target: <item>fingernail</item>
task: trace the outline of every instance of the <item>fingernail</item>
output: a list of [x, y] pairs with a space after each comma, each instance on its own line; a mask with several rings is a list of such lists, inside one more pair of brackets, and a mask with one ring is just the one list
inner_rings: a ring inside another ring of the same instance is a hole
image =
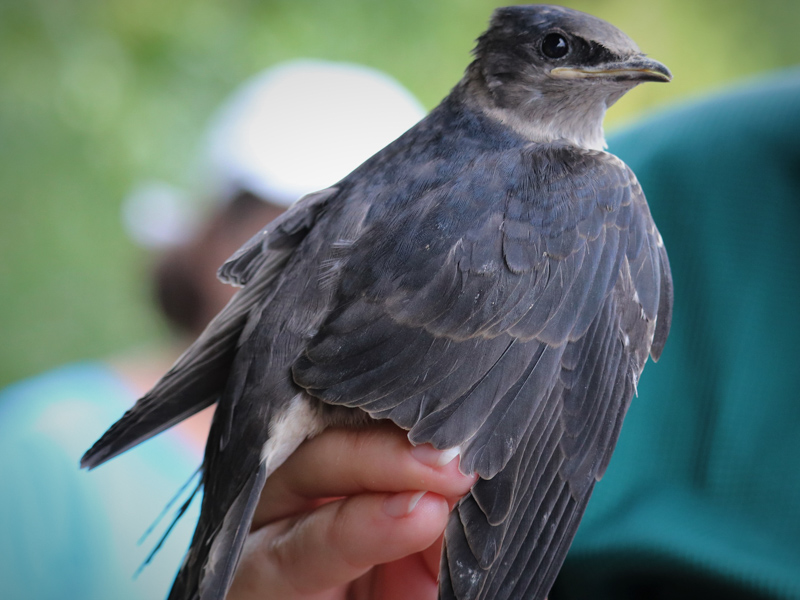
[[387, 498], [384, 503], [384, 510], [387, 515], [396, 518], [401, 518], [410, 514], [414, 509], [420, 500], [425, 495], [425, 491], [417, 492], [405, 492], [393, 495]]
[[429, 444], [423, 444], [412, 448], [411, 452], [415, 459], [424, 464], [431, 467], [438, 468], [449, 464], [460, 452], [460, 447], [457, 446], [446, 450], [438, 450]]

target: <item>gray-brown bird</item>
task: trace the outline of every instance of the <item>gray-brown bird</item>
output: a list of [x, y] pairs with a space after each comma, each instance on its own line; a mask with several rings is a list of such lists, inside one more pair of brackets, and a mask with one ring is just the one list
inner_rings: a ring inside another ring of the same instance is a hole
[[665, 66], [644, 56], [628, 36], [602, 20], [562, 7], [531, 5], [497, 9], [476, 47], [474, 59], [455, 88], [426, 118], [334, 186], [308, 196], [246, 244], [220, 270], [221, 279], [243, 288], [173, 368], [85, 454], [81, 465], [92, 468], [218, 401], [202, 467], [204, 491], [199, 524], [169, 598], [221, 600], [229, 587], [264, 480], [304, 440], [332, 424], [388, 419], [407, 430], [412, 443], [459, 450], [461, 471], [481, 477], [450, 515], [441, 564], [441, 599], [540, 599], [546, 596], [563, 561], [596, 481], [603, 475], [647, 357], [659, 358], [671, 323], [672, 285], [666, 252], [634, 173], [619, 159], [605, 152], [602, 121], [607, 108], [638, 83], [671, 79]]

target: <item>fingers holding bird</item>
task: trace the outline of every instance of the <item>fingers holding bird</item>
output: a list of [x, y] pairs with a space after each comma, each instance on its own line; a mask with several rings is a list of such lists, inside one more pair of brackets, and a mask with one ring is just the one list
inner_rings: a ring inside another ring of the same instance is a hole
[[351, 597], [407, 598], [411, 588], [416, 598], [435, 598], [441, 538], [451, 506], [474, 484], [475, 477], [460, 474], [455, 454], [433, 450], [431, 446], [412, 447], [402, 429], [383, 424], [360, 430], [331, 429], [304, 444], [267, 480], [229, 597], [242, 600], [271, 597], [317, 600]]
[[454, 501], [464, 495], [476, 480], [475, 476], [463, 476], [458, 469], [458, 459], [453, 452], [439, 451], [427, 444], [415, 447], [408, 441], [406, 432], [389, 423], [380, 424], [357, 430], [333, 428], [306, 442], [270, 477], [264, 489], [254, 516], [252, 529], [256, 530], [268, 523], [310, 510], [329, 500], [372, 492], [431, 492]]

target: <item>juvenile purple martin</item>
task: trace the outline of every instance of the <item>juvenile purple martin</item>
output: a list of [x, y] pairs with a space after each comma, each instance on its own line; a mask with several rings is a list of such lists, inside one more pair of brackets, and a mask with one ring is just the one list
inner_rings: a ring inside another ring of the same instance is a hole
[[644, 56], [628, 36], [602, 20], [562, 7], [531, 5], [497, 9], [462, 80], [426, 118], [332, 187], [305, 197], [241, 248], [219, 271], [221, 279], [243, 288], [167, 374], [84, 455], [82, 466], [94, 467], [218, 401], [202, 467], [203, 499], [200, 519], [190, 549], [169, 598], [221, 600], [228, 591], [263, 483], [301, 442], [333, 423], [354, 425], [387, 418], [408, 431], [410, 442], [460, 451], [460, 471], [481, 477], [451, 513], [441, 562], [440, 599], [544, 599], [562, 563], [596, 481], [603, 475], [647, 357], [659, 358], [669, 332], [673, 287], [666, 252], [635, 176], [623, 162], [604, 151], [603, 118], [607, 108], [640, 82], [671, 80], [667, 67]]

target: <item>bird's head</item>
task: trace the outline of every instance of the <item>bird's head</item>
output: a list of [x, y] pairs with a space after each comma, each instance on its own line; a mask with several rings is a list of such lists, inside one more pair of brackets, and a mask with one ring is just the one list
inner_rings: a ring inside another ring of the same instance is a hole
[[488, 29], [478, 40], [475, 50], [475, 59], [467, 70], [465, 82], [485, 111], [534, 141], [551, 141], [562, 139], [583, 147], [601, 149], [605, 144], [601, 125], [606, 109], [636, 85], [648, 81], [669, 82], [672, 77], [667, 67], [643, 54], [633, 40], [612, 25], [588, 14], [558, 6], [538, 5], [523, 5], [500, 8], [494, 12]]

